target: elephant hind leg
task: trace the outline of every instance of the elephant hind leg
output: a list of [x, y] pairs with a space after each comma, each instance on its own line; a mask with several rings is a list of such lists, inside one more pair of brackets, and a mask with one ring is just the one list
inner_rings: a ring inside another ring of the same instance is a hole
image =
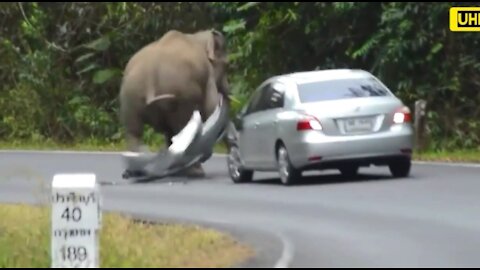
[[195, 178], [202, 178], [206, 176], [203, 166], [199, 163], [195, 163], [195, 164], [187, 169], [186, 169], [184, 173], [186, 177]]
[[203, 164], [197, 163], [188, 168], [186, 168], [179, 172], [173, 175], [179, 177], [198, 178], [202, 178], [206, 175], [202, 165]]
[[128, 117], [128, 119], [126, 125], [126, 135], [127, 149], [130, 151], [137, 152], [144, 151], [146, 147], [143, 144], [143, 139], [142, 141], [143, 133], [143, 122], [138, 118], [132, 117]]
[[141, 106], [140, 104], [136, 104], [130, 99], [121, 96], [121, 106], [120, 110], [122, 122], [125, 128], [125, 137], [128, 151], [137, 152], [144, 150], [145, 146], [143, 144], [142, 136], [143, 138], [144, 119], [143, 119], [140, 111]]

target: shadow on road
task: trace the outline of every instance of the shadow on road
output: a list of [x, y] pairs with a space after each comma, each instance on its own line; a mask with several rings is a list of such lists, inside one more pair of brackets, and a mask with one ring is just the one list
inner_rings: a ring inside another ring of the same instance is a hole
[[[336, 171], [330, 171], [312, 171], [304, 173], [302, 178], [296, 181], [292, 186], [325, 185], [329, 185], [353, 183], [395, 180], [402, 180], [415, 179], [414, 175], [407, 178], [394, 178], [388, 173], [375, 172], [364, 173], [360, 172], [354, 177], [345, 176]], [[206, 183], [230, 181], [227, 173], [218, 171], [210, 172], [207, 171], [207, 176], [200, 178], [192, 178], [177, 176], [172, 176], [143, 182], [127, 181], [115, 181], [115, 183], [102, 183], [102, 185], [147, 185], [151, 184], [155, 185], [159, 184], [174, 185], [185, 185], [199, 183]], [[238, 184], [236, 185], [283, 185], [276, 173], [268, 172], [255, 172], [253, 182]]]
[[[300, 179], [295, 182], [292, 186], [320, 185], [342, 184], [363, 182], [382, 181], [394, 180], [409, 179], [414, 178], [411, 176], [408, 178], [395, 178], [390, 175], [386, 174], [376, 174], [360, 173], [356, 176], [352, 177], [344, 176], [339, 173], [319, 174], [314, 174], [310, 173], [305, 175]], [[283, 185], [278, 177], [256, 177], [254, 181], [248, 184], [255, 185]]]
[[192, 183], [206, 182], [227, 177], [223, 174], [215, 173], [210, 173], [212, 174], [206, 173], [208, 174], [204, 177], [197, 178], [193, 177], [175, 176], [171, 176], [160, 178], [152, 178], [147, 180], [137, 181], [135, 179], [127, 180], [105, 181], [100, 184], [106, 186], [115, 185], [156, 185], [161, 184], [174, 185], [172, 184], [178, 185], [178, 184], [182, 185], [186, 185]]

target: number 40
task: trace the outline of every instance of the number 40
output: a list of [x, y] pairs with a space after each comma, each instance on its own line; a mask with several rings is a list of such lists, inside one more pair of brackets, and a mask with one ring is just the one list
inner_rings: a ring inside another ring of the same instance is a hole
[[74, 207], [70, 212], [70, 208], [68, 206], [63, 212], [61, 216], [61, 218], [63, 218], [67, 220], [68, 222], [71, 219], [76, 222], [80, 221], [81, 219], [82, 213], [80, 208], [78, 207]]

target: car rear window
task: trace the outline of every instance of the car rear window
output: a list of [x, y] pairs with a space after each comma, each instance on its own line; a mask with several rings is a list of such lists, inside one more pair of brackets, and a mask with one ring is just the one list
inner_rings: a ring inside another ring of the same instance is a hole
[[360, 79], [341, 79], [337, 80], [321, 81], [298, 84], [298, 90], [300, 99], [302, 103], [344, 99], [364, 97], [372, 97], [391, 96], [390, 92], [374, 78], [364, 78]]

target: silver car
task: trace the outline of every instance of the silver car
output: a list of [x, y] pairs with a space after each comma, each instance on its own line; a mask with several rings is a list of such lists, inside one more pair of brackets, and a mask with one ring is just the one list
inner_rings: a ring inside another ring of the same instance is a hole
[[414, 133], [412, 126], [412, 116], [410, 110], [377, 78], [370, 73], [362, 70], [342, 69], [327, 70], [300, 72], [272, 77], [261, 84], [252, 95], [235, 119], [227, 134], [230, 141], [227, 162], [231, 179], [236, 183], [252, 181], [254, 171], [277, 171], [283, 184], [288, 185], [293, 183], [302, 176], [302, 171], [312, 170], [337, 169], [344, 175], [353, 176], [358, 172], [359, 167], [374, 165], [387, 166], [394, 177], [407, 177], [410, 172]]

